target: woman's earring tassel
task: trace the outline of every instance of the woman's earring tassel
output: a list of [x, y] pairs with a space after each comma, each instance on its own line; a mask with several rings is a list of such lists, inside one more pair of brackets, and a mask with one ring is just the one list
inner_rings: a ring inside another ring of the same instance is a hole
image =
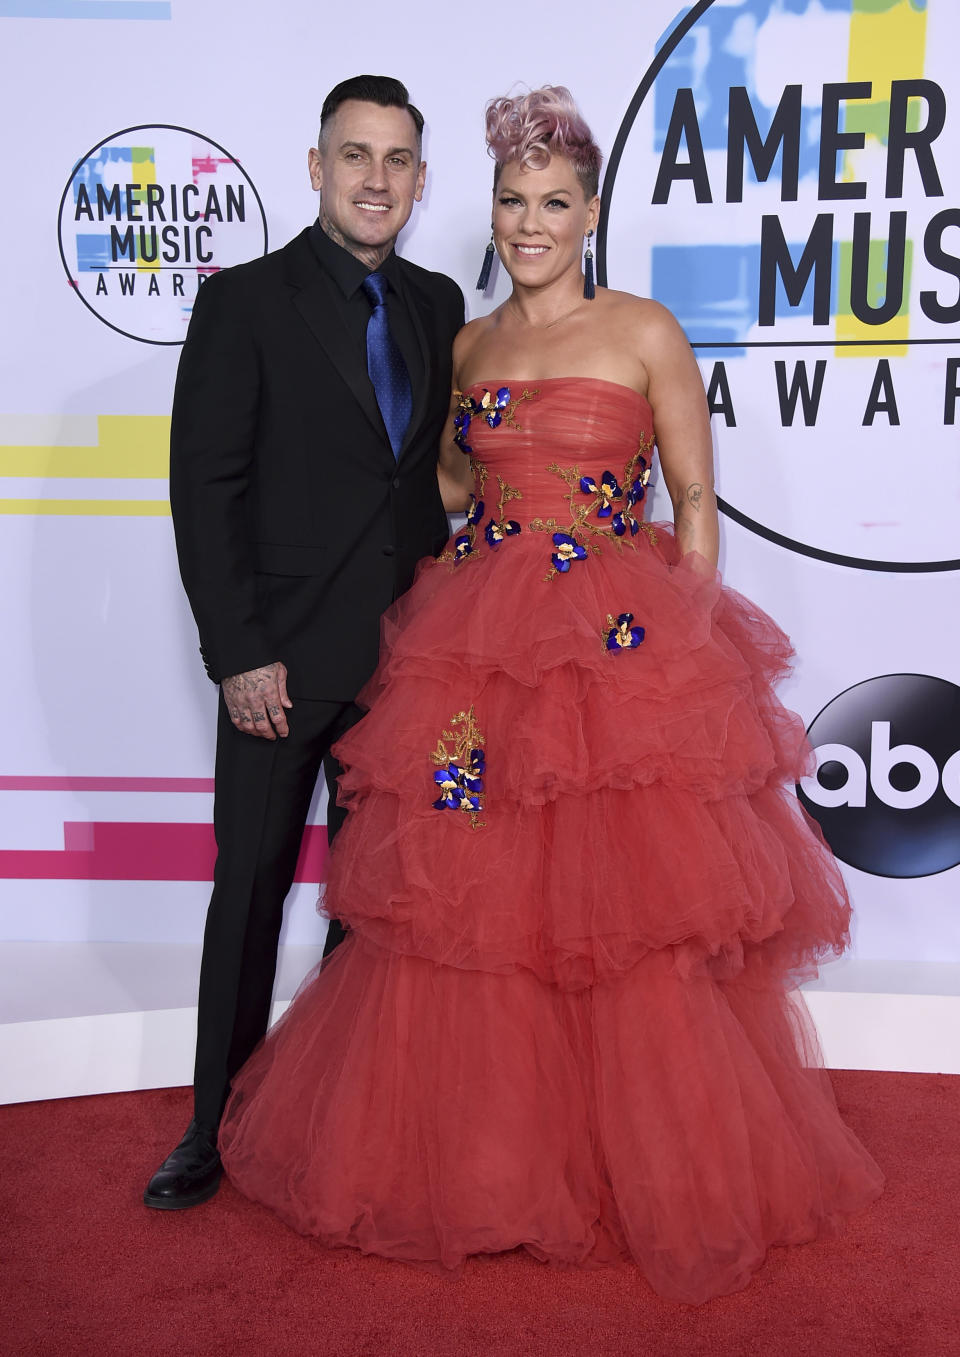
[[476, 290], [484, 292], [488, 286], [491, 274], [495, 250], [492, 235], [490, 241], [487, 245], [483, 262], [476, 286]]
[[593, 233], [592, 228], [586, 232], [587, 242], [587, 247], [584, 259], [584, 280], [583, 295], [585, 299], [593, 300], [595, 296], [594, 255], [590, 244]]

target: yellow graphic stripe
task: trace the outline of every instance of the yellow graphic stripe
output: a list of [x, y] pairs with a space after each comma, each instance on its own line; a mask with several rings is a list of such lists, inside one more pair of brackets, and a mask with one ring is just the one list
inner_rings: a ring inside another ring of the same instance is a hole
[[[865, 132], [868, 146], [871, 138], [885, 145], [888, 135], [891, 80], [917, 78], [924, 75], [927, 11], [907, 0], [854, 0], [850, 21], [848, 64], [848, 81], [872, 81], [872, 98], [848, 102], [845, 106], [844, 130]], [[882, 349], [852, 346], [836, 350], [839, 357], [905, 355], [907, 347], [894, 341], [907, 330], [911, 252], [908, 248], [904, 277], [904, 300], [899, 315], [883, 326], [867, 325], [849, 313], [849, 288], [850, 244], [842, 241], [840, 290], [836, 328], [838, 339], [891, 339]], [[869, 290], [872, 305], [886, 292], [886, 242], [873, 242], [870, 253]], [[858, 152], [846, 152], [841, 176], [848, 181], [859, 178], [856, 166]]]
[[0, 515], [102, 516], [149, 517], [170, 515], [169, 503], [164, 500], [89, 500], [35, 499], [0, 499]]
[[97, 418], [98, 441], [96, 446], [0, 446], [0, 476], [13, 477], [67, 478], [162, 479], [168, 476], [170, 417], [166, 416], [101, 416]]
[[848, 81], [873, 81], [872, 99], [847, 105], [846, 130], [864, 130], [885, 144], [888, 126], [890, 85], [893, 79], [920, 78], [924, 73], [927, 14], [926, 6], [917, 7], [913, 0], [888, 0], [879, 4], [874, 0], [854, 0], [851, 16], [848, 61]]
[[[132, 182], [145, 186], [156, 182], [156, 171], [153, 148], [133, 146], [132, 151]], [[138, 258], [137, 265], [138, 272], [157, 272], [159, 268], [159, 259], [148, 263]], [[146, 204], [146, 194], [145, 187], [135, 195], [140, 203]]]

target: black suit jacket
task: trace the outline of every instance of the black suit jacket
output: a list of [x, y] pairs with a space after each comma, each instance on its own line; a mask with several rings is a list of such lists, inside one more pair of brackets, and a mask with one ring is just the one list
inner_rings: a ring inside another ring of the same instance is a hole
[[305, 231], [280, 250], [213, 276], [198, 292], [178, 371], [172, 419], [170, 494], [181, 574], [196, 619], [207, 673], [215, 680], [281, 659], [287, 666], [290, 695], [349, 701], [376, 667], [381, 613], [411, 583], [417, 560], [440, 549], [448, 531], [435, 477], [439, 440], [449, 408], [452, 339], [464, 321], [463, 298], [454, 281], [399, 259], [400, 290], [421, 350], [424, 381], [414, 385], [412, 418], [399, 459], [395, 461], [362, 356], [345, 342], [338, 310], [344, 299], [316, 256]]

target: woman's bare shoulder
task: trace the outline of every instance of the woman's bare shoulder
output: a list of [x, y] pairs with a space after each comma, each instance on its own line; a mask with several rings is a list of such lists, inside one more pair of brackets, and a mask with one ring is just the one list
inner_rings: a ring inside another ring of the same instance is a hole
[[609, 289], [598, 290], [597, 296], [605, 297], [608, 316], [613, 321], [621, 320], [625, 323], [658, 329], [679, 329], [678, 323], [668, 308], [651, 298], [642, 297], [626, 292]]

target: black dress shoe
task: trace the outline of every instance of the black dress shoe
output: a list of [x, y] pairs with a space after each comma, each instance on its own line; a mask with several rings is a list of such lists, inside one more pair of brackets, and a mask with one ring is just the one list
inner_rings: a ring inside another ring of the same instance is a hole
[[199, 1204], [211, 1198], [218, 1190], [223, 1171], [220, 1156], [216, 1146], [216, 1132], [192, 1120], [182, 1141], [164, 1161], [151, 1179], [144, 1194], [144, 1203], [150, 1207], [170, 1210], [185, 1209]]

